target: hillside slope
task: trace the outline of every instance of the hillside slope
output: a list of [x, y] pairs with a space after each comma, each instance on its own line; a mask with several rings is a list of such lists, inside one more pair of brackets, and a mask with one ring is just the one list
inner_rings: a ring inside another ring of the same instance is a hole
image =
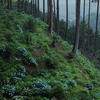
[[100, 98], [100, 71], [94, 67], [96, 67], [85, 57], [79, 52], [77, 53], [77, 57], [73, 59], [73, 54], [69, 52], [71, 52], [73, 46], [69, 45], [68, 41], [63, 41], [60, 37], [55, 34], [57, 33], [53, 33], [53, 36], [50, 36], [47, 30], [48, 29], [48, 25], [47, 25], [40, 20], [38, 19], [33, 18], [31, 15], [27, 15], [23, 13], [19, 13], [15, 11], [9, 11], [6, 9], [4, 10], [0, 9], [1, 10], [0, 21], [0, 100], [94, 100], [99, 100]]

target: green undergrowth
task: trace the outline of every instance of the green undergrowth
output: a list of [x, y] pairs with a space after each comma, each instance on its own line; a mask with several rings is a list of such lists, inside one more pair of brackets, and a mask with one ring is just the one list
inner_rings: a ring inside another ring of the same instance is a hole
[[[10, 11], [6, 9], [2, 10], [1, 9], [0, 16], [0, 100], [54, 100], [94, 100], [99, 100], [100, 98], [100, 70], [97, 69], [96, 66], [85, 57], [78, 50], [76, 58], [73, 58], [73, 54], [71, 52], [73, 46], [68, 43], [67, 41], [63, 41], [60, 36], [57, 36], [55, 32], [51, 37], [50, 35], [47, 30], [48, 30], [48, 25], [42, 22], [40, 19], [32, 17], [31, 15], [27, 15], [23, 12], [19, 13], [16, 11]], [[54, 37], [56, 37], [56, 40], [54, 40]]]

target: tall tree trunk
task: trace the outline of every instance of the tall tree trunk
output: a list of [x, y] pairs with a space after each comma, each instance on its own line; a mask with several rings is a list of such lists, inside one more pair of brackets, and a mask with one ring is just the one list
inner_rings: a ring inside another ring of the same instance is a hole
[[66, 0], [66, 33], [65, 40], [67, 40], [68, 28], [68, 0]]
[[8, 5], [7, 9], [10, 9], [10, 0], [8, 0]]
[[[55, 21], [56, 23], [55, 18], [55, 0], [53, 0], [54, 10], [54, 28], [55, 28], [55, 24], [56, 26]], [[55, 29], [54, 29], [54, 30], [55, 30]]]
[[22, 0], [22, 11], [24, 11], [24, 0]]
[[12, 0], [10, 0], [10, 8], [12, 11]]
[[22, 11], [21, 10], [21, 5], [20, 2], [21, 4], [20, 0], [18, 0], [18, 12]]
[[35, 17], [37, 17], [37, 0], [35, 0]]
[[83, 11], [83, 33], [82, 46], [82, 53], [84, 53], [84, 29], [85, 17], [85, 0], [84, 0], [84, 4]]
[[27, 11], [27, 0], [25, 0], [25, 14]]
[[33, 18], [34, 16], [34, 0], [33, 1]]
[[88, 53], [89, 51], [89, 47], [90, 35], [90, 28], [89, 30], [90, 26], [90, 4], [91, 0], [89, 0], [89, 8], [88, 21]]
[[43, 0], [43, 22], [45, 22], [45, 0]]
[[38, 1], [38, 19], [39, 17], [39, 0]]
[[52, 4], [52, 0], [49, 0], [50, 6], [50, 19], [49, 30], [51, 36], [52, 34], [53, 22], [53, 13]]
[[79, 38], [79, 30], [80, 18], [80, 0], [76, 0], [76, 24], [75, 37], [74, 46], [72, 52], [74, 53], [74, 57], [76, 57], [77, 52], [78, 48]]
[[49, 26], [50, 20], [50, 0], [47, 0], [47, 10], [48, 14], [47, 23]]
[[32, 14], [32, 0], [31, 1], [31, 16]]
[[94, 56], [97, 56], [95, 54], [97, 50], [97, 41], [98, 29], [98, 20], [99, 8], [99, 0], [98, 1], [97, 10], [97, 14], [96, 23], [96, 27], [95, 38], [94, 51]]
[[59, 36], [59, 0], [57, 0], [57, 33]]

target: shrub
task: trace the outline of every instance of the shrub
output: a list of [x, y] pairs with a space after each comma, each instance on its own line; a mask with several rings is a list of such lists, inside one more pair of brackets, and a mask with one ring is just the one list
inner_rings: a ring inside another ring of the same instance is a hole
[[16, 49], [15, 51], [16, 45], [12, 44], [11, 42], [9, 45], [8, 43], [5, 47], [1, 48], [0, 49], [0, 55], [4, 58], [9, 58], [13, 56], [15, 53], [16, 55]]
[[68, 84], [69, 85], [73, 87], [77, 87], [76, 86], [75, 80], [71, 80], [73, 81], [69, 81]]
[[26, 30], [33, 33], [36, 29], [36, 22], [35, 18], [34, 18], [30, 16], [29, 18], [24, 20], [23, 23], [22, 28], [25, 32]]
[[69, 60], [70, 59], [73, 59], [74, 57], [74, 55], [71, 51], [68, 55]]
[[88, 95], [84, 95], [84, 94], [80, 96], [82, 97], [81, 100], [92, 100], [94, 99], [90, 96]]
[[47, 71], [53, 76], [56, 76], [57, 75], [57, 71], [53, 69], [51, 69]]
[[13, 96], [15, 92], [15, 87], [13, 86], [11, 86], [7, 84], [6, 86], [2, 87], [3, 93], [5, 95], [9, 97], [9, 96]]
[[37, 66], [38, 65], [35, 58], [33, 58], [30, 54], [27, 54], [23, 55], [22, 59], [24, 63], [28, 64], [29, 65], [33, 65]]
[[45, 43], [40, 43], [38, 47], [40, 49], [46, 50], [44, 51], [47, 52], [48, 52], [49, 48], [49, 46]]
[[45, 59], [45, 63], [48, 68], [52, 69], [56, 69], [58, 62], [53, 56], [49, 57], [46, 57]]
[[64, 100], [66, 95], [66, 91], [65, 91], [63, 86], [60, 84], [56, 84], [56, 86], [54, 86], [53, 90], [53, 94], [56, 98], [57, 97], [58, 100]]

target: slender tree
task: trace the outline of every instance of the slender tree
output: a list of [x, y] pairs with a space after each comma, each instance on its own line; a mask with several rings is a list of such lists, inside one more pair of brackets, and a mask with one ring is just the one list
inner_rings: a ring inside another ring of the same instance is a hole
[[85, 17], [85, 0], [84, 0], [84, 4], [83, 11], [83, 33], [82, 46], [82, 53], [84, 53], [84, 29]]
[[8, 5], [7, 9], [10, 9], [10, 0], [8, 0]]
[[49, 0], [50, 8], [50, 20], [49, 29], [50, 35], [52, 35], [53, 23], [53, 13], [52, 4], [52, 0]]
[[39, 17], [39, 0], [38, 1], [38, 19]]
[[22, 11], [24, 11], [24, 0], [22, 0]]
[[76, 57], [77, 52], [78, 48], [79, 38], [79, 30], [80, 18], [80, 0], [76, 0], [76, 24], [75, 37], [74, 46], [72, 52], [74, 53], [74, 57]]
[[97, 48], [97, 41], [98, 29], [98, 20], [99, 8], [99, 0], [98, 0], [97, 7], [97, 14], [96, 23], [96, 27], [95, 38], [94, 51], [94, 53], [95, 51], [94, 56], [97, 56], [95, 55]]
[[33, 17], [34, 15], [34, 0], [33, 1]]
[[27, 11], [27, 0], [25, 0], [25, 14]]
[[91, 0], [89, 0], [89, 8], [88, 21], [88, 53], [89, 51], [89, 47], [90, 35], [90, 6]]
[[43, 22], [45, 22], [45, 0], [43, 0]]
[[31, 1], [31, 16], [32, 14], [32, 0]]
[[48, 14], [47, 23], [49, 26], [50, 20], [50, 0], [47, 0], [47, 10]]
[[37, 0], [35, 0], [35, 17], [37, 17]]
[[57, 33], [59, 36], [59, 0], [57, 0]]
[[68, 0], [66, 0], [66, 33], [65, 40], [67, 40], [68, 28]]
[[56, 22], [55, 19], [55, 0], [53, 0], [54, 10], [54, 27], [56, 25], [55, 22]]
[[18, 10], [20, 13], [21, 9], [21, 5], [20, 2], [21, 4], [20, 0], [18, 0]]
[[10, 8], [12, 11], [12, 0], [10, 0]]

